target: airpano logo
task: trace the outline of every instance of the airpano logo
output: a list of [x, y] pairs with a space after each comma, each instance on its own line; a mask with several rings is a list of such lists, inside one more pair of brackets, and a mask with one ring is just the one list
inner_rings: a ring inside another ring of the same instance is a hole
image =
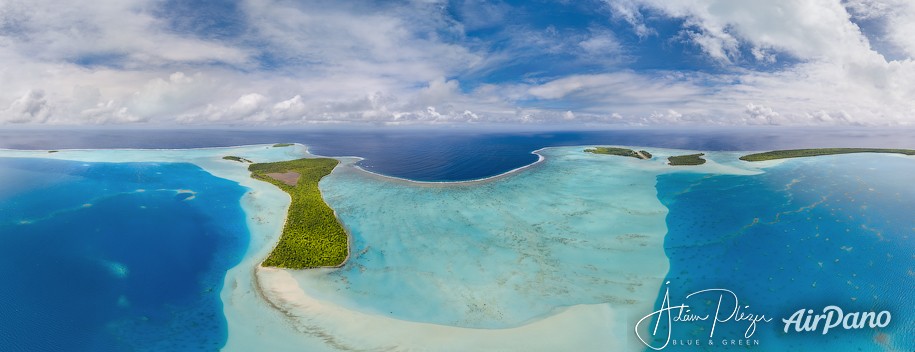
[[[717, 305], [712, 304], [708, 312], [696, 307], [710, 306], [706, 304], [698, 304], [694, 307], [686, 303], [674, 304], [670, 297], [669, 280], [659, 309], [641, 318], [635, 325], [635, 336], [646, 346], [654, 350], [661, 350], [671, 346], [760, 346], [759, 338], [753, 338], [759, 326], [772, 322], [773, 318], [752, 311], [749, 305], [742, 304], [737, 295], [731, 290], [719, 288], [699, 290], [685, 296], [683, 302], [713, 302], [717, 299]], [[789, 317], [781, 319], [784, 333], [802, 333], [819, 332], [822, 336], [838, 329], [851, 330], [868, 328], [873, 329], [884, 328], [890, 325], [892, 318], [890, 311], [846, 312], [836, 305], [830, 305], [823, 308], [821, 314], [815, 314], [815, 310], [805, 308], [794, 311]], [[675, 327], [684, 323], [704, 325], [701, 327], [709, 331], [708, 339], [689, 339], [685, 340], [672, 338]], [[720, 328], [724, 324], [744, 324], [738, 327], [745, 332], [742, 337], [716, 337], [716, 328]]]
[[822, 309], [823, 314], [813, 314], [815, 310], [809, 309], [801, 309], [792, 314], [788, 319], [782, 319], [784, 325], [784, 332], [789, 334], [789, 331], [800, 332], [813, 332], [822, 329], [822, 335], [826, 335], [832, 329], [841, 327], [843, 329], [848, 330], [869, 328], [874, 329], [887, 327], [892, 319], [890, 311], [870, 312], [844, 312], [842, 308], [834, 305], [830, 305]]

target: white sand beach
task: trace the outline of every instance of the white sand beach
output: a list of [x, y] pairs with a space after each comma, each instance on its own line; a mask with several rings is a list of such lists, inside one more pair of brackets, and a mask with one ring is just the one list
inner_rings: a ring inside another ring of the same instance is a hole
[[[665, 264], [644, 274], [636, 286], [645, 299], [635, 305], [616, 305], [608, 303], [580, 304], [554, 308], [514, 326], [502, 328], [473, 328], [398, 319], [370, 310], [365, 311], [312, 295], [327, 284], [327, 274], [339, 269], [320, 269], [303, 272], [258, 267], [275, 244], [283, 226], [289, 197], [275, 186], [249, 178], [246, 163], [221, 159], [228, 154], [258, 162], [280, 161], [310, 156], [303, 145], [279, 148], [266, 145], [238, 147], [179, 150], [63, 150], [53, 153], [41, 151], [0, 150], [0, 157], [32, 157], [97, 162], [188, 162], [199, 166], [213, 175], [235, 181], [249, 190], [241, 200], [250, 231], [250, 244], [243, 260], [227, 273], [221, 295], [229, 331], [225, 351], [271, 350], [276, 351], [392, 350], [401, 351], [464, 351], [469, 350], [534, 351], [574, 350], [581, 351], [642, 350], [628, 336], [631, 330], [629, 322], [635, 313], [650, 308], [666, 269], [666, 259], [660, 246], [663, 236], [663, 212], [656, 215], [662, 227], [651, 230], [654, 249], [650, 260]], [[736, 153], [707, 153], [708, 163], [686, 171], [745, 174], [762, 172], [736, 160]], [[656, 174], [674, 170], [662, 161], [667, 156], [685, 152], [650, 148], [655, 156], [653, 160], [614, 160]], [[504, 175], [499, 175], [476, 183], [501, 180]], [[510, 173], [529, 172], [530, 167], [522, 167]], [[538, 151], [539, 163], [544, 162], [543, 151]], [[585, 147], [564, 147], [564, 152]], [[590, 158], [594, 156], [577, 156], [573, 158]]]

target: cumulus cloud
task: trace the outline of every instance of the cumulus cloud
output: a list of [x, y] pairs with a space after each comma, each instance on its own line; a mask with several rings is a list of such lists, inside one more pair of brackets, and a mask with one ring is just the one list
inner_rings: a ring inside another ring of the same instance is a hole
[[902, 55], [910, 59], [915, 57], [915, 2], [904, 0], [844, 0], [844, 4], [849, 11], [853, 19], [860, 20], [867, 20], [878, 23], [874, 37], [877, 41], [891, 45], [892, 49], [900, 51]]
[[[8, 0], [0, 5], [0, 123], [52, 124], [119, 123], [181, 124], [250, 124], [265, 125], [350, 122], [388, 124], [449, 123], [771, 124], [828, 124], [905, 125], [915, 123], [915, 2], [904, 0], [778, 0], [764, 2], [720, 0], [604, 0], [611, 21], [631, 31], [622, 34], [600, 24], [587, 24], [573, 32], [558, 26], [504, 25], [514, 10], [510, 5], [494, 2], [492, 16], [474, 12], [473, 0], [455, 5], [465, 18], [454, 18], [444, 2], [387, 3], [368, 7], [332, 2], [295, 2], [276, 0], [245, 0], [239, 3], [241, 27], [237, 37], [209, 37], [176, 30], [164, 15], [158, 0], [114, 0], [64, 5], [52, 0]], [[688, 41], [718, 68], [707, 72], [627, 69], [627, 64], [639, 61], [630, 47], [658, 34], [649, 20], [660, 16], [683, 23], [674, 36], [659, 41]], [[545, 54], [569, 59], [555, 65], [588, 67], [546, 75], [536, 72], [500, 72], [518, 75], [512, 79], [489, 80], [487, 74], [522, 61], [535, 61]], [[489, 30], [503, 26], [494, 44], [467, 37], [468, 30]], [[769, 69], [757, 70], [747, 61], [768, 65]], [[857, 24], [867, 22], [867, 33]]]
[[82, 110], [79, 115], [81, 121], [94, 124], [125, 123], [143, 122], [149, 119], [136, 115], [129, 112], [128, 108], [118, 105], [114, 100], [110, 100], [104, 103], [99, 103], [94, 107]]
[[762, 2], [757, 1], [707, 0], [626, 0], [621, 3], [634, 3], [639, 7], [661, 12], [667, 16], [684, 20], [684, 32], [687, 38], [705, 50], [708, 55], [719, 60], [726, 61], [739, 55], [738, 44], [744, 42], [751, 47], [762, 48], [775, 48], [802, 59], [842, 60], [872, 56], [866, 38], [849, 18], [847, 11], [838, 1], [818, 0], [775, 0]]
[[300, 95], [297, 95], [287, 100], [281, 101], [272, 106], [273, 115], [285, 120], [290, 120], [305, 119], [308, 111], [307, 106]]
[[693, 88], [703, 91], [695, 96], [696, 102], [685, 107], [701, 105], [710, 120], [715, 113], [737, 116], [739, 107], [734, 101], [761, 100], [772, 102], [785, 112], [779, 116], [762, 114], [760, 105], [751, 109], [749, 120], [733, 120], [757, 124], [762, 116], [768, 123], [811, 123], [910, 124], [915, 93], [912, 83], [915, 67], [910, 50], [905, 60], [889, 60], [873, 49], [869, 41], [852, 18], [879, 19], [886, 36], [900, 47], [907, 47], [907, 41], [915, 37], [915, 29], [908, 28], [915, 20], [915, 4], [902, 0], [863, 0], [853, 1], [779, 0], [763, 2], [719, 0], [608, 0], [610, 8], [632, 23], [636, 32], [645, 32], [642, 11], [652, 11], [683, 20], [681, 37], [702, 48], [710, 59], [727, 64], [739, 59], [743, 48], [748, 48], [755, 60], [768, 63], [776, 62], [776, 51], [793, 57], [801, 63], [776, 72], [760, 72], [743, 70], [738, 73], [717, 76], [720, 81], [737, 83], [718, 85], [714, 89], [702, 84], [706, 77], [695, 76], [685, 79]]
[[777, 125], [780, 114], [767, 106], [748, 103], [746, 106], [745, 113], [747, 114], [748, 118], [747, 122], [751, 124], [766, 124]]
[[0, 120], [12, 123], [42, 123], [46, 121], [51, 112], [45, 94], [42, 90], [29, 90], [27, 93], [12, 102], [7, 109], [3, 110], [0, 116]]

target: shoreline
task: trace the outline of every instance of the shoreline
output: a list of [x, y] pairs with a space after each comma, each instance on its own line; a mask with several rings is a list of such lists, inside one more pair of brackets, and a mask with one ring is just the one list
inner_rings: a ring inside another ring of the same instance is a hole
[[[449, 181], [427, 181], [415, 180], [403, 177], [388, 175], [368, 170], [355, 164], [366, 159], [359, 156], [329, 156], [310, 153], [309, 145], [298, 143], [292, 143], [292, 148], [301, 147], [305, 156], [331, 158], [340, 161], [340, 166], [354, 168], [379, 179], [430, 187], [454, 185], [470, 185], [493, 181], [510, 176], [526, 169], [534, 167], [543, 162], [546, 157], [540, 153], [546, 149], [567, 148], [590, 148], [603, 146], [620, 147], [635, 149], [653, 149], [663, 151], [675, 151], [691, 153], [705, 153], [706, 157], [721, 154], [743, 154], [731, 160], [721, 160], [741, 162], [752, 169], [763, 169], [774, 166], [791, 159], [802, 159], [806, 157], [783, 158], [757, 161], [751, 161], [741, 160], [743, 156], [783, 151], [779, 150], [764, 151], [758, 150], [717, 150], [713, 151], [684, 149], [607, 144], [598, 145], [594, 144], [559, 146], [547, 146], [529, 152], [538, 156], [538, 160], [495, 175], [476, 179]], [[117, 148], [95, 149], [80, 148], [70, 149], [22, 149], [0, 148], [0, 153], [7, 152], [20, 153], [49, 153], [33, 156], [39, 158], [70, 160], [57, 154], [71, 152], [139, 152], [143, 153], [156, 151], [167, 152], [225, 150], [257, 148], [261, 147], [265, 149], [280, 149], [288, 147], [275, 147], [273, 143], [214, 147], [175, 148]], [[876, 153], [861, 152], [857, 153], [826, 154], [817, 156], [830, 156], [852, 154], [877, 154], [889, 156], [915, 158], [915, 155], [910, 155], [891, 153]], [[641, 159], [648, 161], [660, 158], [664, 154], [660, 154], [650, 159]], [[829, 148], [810, 148], [815, 149], [831, 149]], [[811, 158], [816, 156], [809, 156], [805, 158]], [[185, 161], [196, 164], [191, 161]]]
[[624, 349], [627, 339], [621, 336], [615, 336], [612, 332], [626, 330], [620, 328], [616, 310], [606, 303], [558, 307], [551, 313], [515, 327], [493, 329], [460, 327], [405, 320], [353, 310], [312, 297], [302, 290], [300, 279], [293, 277], [290, 271], [276, 268], [258, 268], [255, 275], [260, 294], [303, 333], [321, 338], [325, 344], [342, 351], [369, 350], [431, 350], [458, 351], [487, 349], [509, 350], [548, 351], [572, 348], [578, 350]]
[[[484, 345], [491, 348], [517, 349], [519, 345], [529, 343], [527, 350], [551, 350], [597, 342], [596, 335], [605, 338], [611, 334], [630, 330], [617, 324], [623, 324], [626, 308], [620, 309], [605, 303], [595, 309], [583, 306], [562, 309], [545, 314], [514, 328], [496, 329], [474, 329], [407, 321], [396, 318], [350, 310], [329, 302], [322, 302], [310, 296], [299, 287], [308, 281], [297, 281], [292, 272], [299, 276], [316, 275], [336, 268], [309, 270], [290, 270], [265, 268], [260, 265], [278, 243], [289, 209], [291, 196], [271, 184], [251, 178], [246, 164], [221, 159], [226, 152], [259, 162], [265, 161], [256, 153], [264, 153], [282, 160], [318, 156], [309, 153], [303, 144], [292, 148], [274, 148], [269, 144], [251, 146], [191, 149], [123, 150], [72, 150], [49, 154], [44, 151], [20, 153], [27, 156], [60, 159], [91, 159], [112, 162], [122, 161], [189, 162], [216, 176], [232, 180], [249, 189], [240, 201], [246, 216], [250, 233], [249, 248], [237, 265], [227, 271], [220, 294], [229, 331], [223, 350], [243, 351], [268, 348], [275, 350], [293, 350], [290, 346], [302, 345], [314, 349], [345, 347], [331, 342], [336, 338], [345, 339], [349, 344], [362, 345], [361, 349], [388, 346], [393, 348], [413, 340], [403, 334], [414, 336], [416, 331], [425, 331], [430, 338], [415, 348], [423, 351], [441, 346], [452, 346], [451, 350], [462, 350], [454, 347], [465, 343], [465, 350], [473, 350], [475, 343], [483, 344], [482, 339], [490, 339]], [[500, 174], [477, 180], [450, 182], [423, 182], [381, 175], [356, 167], [367, 175], [394, 182], [423, 187], [434, 186], [442, 187], [481, 184], [503, 179], [544, 163], [547, 159], [543, 154], [545, 147], [531, 152], [539, 156], [537, 161]], [[379, 331], [370, 337], [365, 337], [362, 330], [352, 330], [349, 326], [364, 320], [375, 322], [366, 331]], [[314, 310], [336, 313], [321, 315], [321, 322], [299, 316], [296, 312], [310, 312]], [[350, 250], [341, 267], [349, 263], [354, 250], [352, 233], [344, 223]], [[603, 348], [626, 342], [624, 336], [600, 342]], [[287, 297], [270, 293], [277, 287], [291, 291]], [[641, 166], [650, 169], [665, 167], [646, 163]], [[336, 218], [340, 220], [337, 210], [332, 207]], [[592, 314], [602, 313], [598, 321]], [[549, 345], [564, 339], [568, 340], [556, 345]], [[328, 330], [318, 329], [329, 326], [336, 326]], [[649, 283], [660, 287], [660, 281]], [[584, 346], [579, 350], [594, 350]]]
[[[319, 187], [319, 182], [332, 173], [341, 162], [337, 159], [320, 157], [316, 158], [305, 157], [286, 161], [267, 163], [254, 163], [247, 166], [252, 178], [267, 183], [289, 195], [291, 199], [290, 205], [286, 211], [286, 218], [279, 240], [265, 260], [259, 264], [263, 267], [274, 267], [292, 269], [328, 268], [343, 267], [350, 256], [351, 234], [343, 225], [335, 211], [327, 203]], [[272, 175], [280, 172], [296, 174], [296, 182], [291, 184]]]
[[286, 193], [274, 186], [251, 177], [246, 164], [221, 159], [228, 153], [263, 162], [280, 161], [312, 156], [304, 146], [273, 148], [271, 143], [262, 145], [210, 148], [182, 149], [84, 149], [48, 153], [44, 150], [28, 150], [0, 149], [0, 157], [49, 159], [99, 163], [190, 163], [213, 176], [233, 181], [246, 190], [239, 200], [239, 205], [244, 214], [249, 237], [246, 250], [238, 262], [224, 273], [222, 284], [217, 293], [222, 304], [222, 313], [227, 325], [228, 332], [225, 343], [221, 348], [227, 351], [246, 351], [266, 349], [284, 351], [295, 345], [315, 346], [318, 351], [323, 351], [320, 339], [302, 334], [256, 292], [254, 282], [257, 265], [264, 260], [279, 238], [291, 199]]
[[[404, 324], [408, 322], [420, 324], [429, 324], [444, 327], [456, 327], [445, 324], [440, 326], [434, 320], [424, 321], [413, 321], [381, 313], [377, 313], [372, 309], [362, 310], [358, 304], [345, 302], [322, 296], [319, 288], [325, 285], [322, 272], [296, 271], [291, 271], [303, 292], [295, 293], [296, 298], [287, 297], [283, 298], [270, 293], [273, 284], [283, 284], [274, 282], [270, 277], [274, 277], [260, 270], [258, 274], [262, 291], [272, 299], [280, 299], [274, 303], [295, 310], [303, 309], [297, 313], [305, 314], [315, 306], [331, 309], [341, 309], [354, 311], [358, 313], [371, 315], [375, 319], [383, 319], [390, 324]], [[382, 184], [392, 182], [412, 187], [444, 187], [451, 186], [458, 187], [470, 184], [478, 184], [482, 182], [488, 182], [516, 174], [533, 166], [543, 165], [547, 159], [558, 160], [573, 159], [565, 161], [574, 163], [577, 158], [586, 159], [598, 166], [602, 160], [598, 157], [588, 155], [578, 156], [581, 146], [573, 146], [571, 147], [557, 147], [557, 152], [549, 152], [543, 148], [537, 150], [538, 162], [520, 167], [498, 175], [479, 180], [458, 182], [420, 182], [388, 177], [363, 170], [353, 173], [352, 176], [365, 179], [378, 179], [384, 181], [379, 187], [387, 187]], [[613, 345], [625, 342], [624, 332], [628, 332], [630, 329], [623, 327], [626, 319], [637, 311], [641, 312], [642, 305], [652, 305], [657, 294], [656, 290], [661, 286], [663, 278], [667, 270], [657, 276], [635, 278], [632, 284], [640, 291], [648, 290], [644, 297], [650, 297], [650, 302], [608, 301], [613, 303], [599, 303], [599, 305], [605, 304], [612, 311], [616, 312], [614, 322], [600, 322], [597, 327], [602, 330], [586, 337], [592, 339], [596, 336], [603, 336], [612, 333], [619, 335], [620, 339], [615, 339], [609, 346], [617, 346], [617, 349], [625, 349], [624, 345]], [[542, 307], [530, 311], [531, 315], [523, 320], [505, 320], [506, 325], [492, 328], [481, 327], [471, 328], [462, 328], [474, 331], [502, 332], [507, 330], [539, 324], [547, 324], [561, 314], [573, 314], [559, 312], [556, 305], [552, 305], [552, 310], [541, 310]], [[633, 159], [631, 165], [629, 160], [617, 159], [609, 159], [609, 165], [620, 165], [620, 168], [610, 168], [617, 170], [611, 173], [610, 179], [613, 179], [612, 175], [621, 172], [631, 166], [636, 168], [641, 173], [656, 174], [676, 170], [660, 164]], [[660, 245], [666, 231], [660, 229], [664, 227], [662, 217], [657, 221], [653, 220], [654, 228], [650, 230], [649, 241], [658, 242], [658, 246], [649, 246], [658, 251], [658, 257], [652, 260], [667, 262]], [[573, 334], [572, 329], [581, 329], [590, 331], [595, 327], [589, 326], [585, 328], [576, 323], [561, 327], [556, 327], [557, 335]], [[511, 350], [520, 349], [521, 342], [517, 338], [513, 344], [507, 343], [496, 347], [486, 344], [482, 344], [476, 348], [503, 348]], [[650, 183], [650, 187], [654, 191], [654, 178], [649, 179], [640, 178], [642, 183]], [[538, 344], [530, 346], [530, 350], [550, 350]], [[306, 307], [300, 307], [300, 299], [311, 303]], [[659, 202], [652, 192], [649, 202], [654, 203]], [[416, 349], [423, 350], [431, 349], [440, 350], [441, 349], [428, 346]], [[537, 340], [537, 337], [525, 337], [521, 340]], [[566, 346], [576, 346], [576, 342], [568, 342]], [[342, 169], [338, 172], [351, 172], [352, 169]], [[312, 288], [318, 288], [319, 291], [311, 292]], [[350, 159], [347, 164], [351, 165], [354, 159]], [[331, 195], [337, 193], [330, 193], [322, 192], [322, 194]], [[347, 336], [340, 336], [348, 339], [353, 337]], [[331, 191], [331, 186], [324, 190]], [[644, 274], [641, 270], [636, 275]], [[559, 166], [564, 170], [568, 170], [563, 166]], [[647, 207], [642, 203], [639, 207]], [[632, 243], [626, 243], [622, 246], [630, 245]], [[659, 267], [659, 265], [653, 265], [649, 267]], [[568, 307], [577, 306], [572, 302], [573, 306], [563, 306]], [[617, 295], [611, 292], [610, 296]], [[379, 324], [383, 327], [388, 324]], [[467, 337], [474, 340], [476, 337]], [[584, 350], [593, 350], [585, 347]], [[660, 202], [656, 206], [661, 207]], [[649, 207], [655, 207], [652, 203]], [[454, 304], [462, 304], [460, 301]], [[611, 333], [608, 329], [614, 329]], [[632, 250], [627, 248], [627, 252]], [[584, 308], [585, 310], [594, 308]], [[651, 258], [655, 258], [652, 254]], [[652, 273], [648, 275], [656, 275]]]
[[454, 181], [420, 181], [401, 177], [386, 175], [372, 171], [367, 170], [355, 163], [365, 159], [361, 157], [351, 156], [338, 158], [355, 159], [359, 159], [354, 162], [340, 165], [354, 168], [375, 177], [394, 182], [405, 182], [410, 184], [430, 187], [454, 185], [469, 185], [489, 182], [510, 176], [525, 169], [534, 167], [542, 162], [546, 159], [540, 152], [546, 149], [555, 147], [543, 147], [529, 153], [539, 156], [537, 160], [529, 164], [524, 165], [499, 174], [477, 179]]
[[[274, 272], [285, 272], [296, 285], [302, 285], [290, 272], [310, 272], [315, 273], [342, 268], [347, 265], [354, 252], [352, 231], [340, 218], [335, 208], [330, 207], [347, 234], [347, 256], [339, 266], [295, 270], [265, 267], [260, 264], [277, 244], [288, 215], [291, 197], [280, 189], [268, 183], [250, 177], [246, 164], [221, 159], [223, 151], [234, 150], [246, 158], [282, 158], [294, 154], [304, 157], [321, 157], [310, 153], [305, 145], [297, 144], [292, 148], [259, 144], [246, 146], [176, 149], [66, 149], [56, 153], [49, 153], [45, 150], [0, 149], [0, 157], [6, 157], [9, 152], [22, 155], [11, 156], [94, 162], [188, 162], [215, 176], [233, 181], [248, 189], [238, 202], [245, 214], [250, 236], [248, 248], [240, 262], [227, 271], [220, 294], [229, 331], [224, 350], [250, 350], [254, 348], [270, 348], [274, 350], [292, 350], [291, 345], [317, 341], [328, 344], [332, 347], [348, 347], [329, 342], [335, 337], [328, 334], [308, 334], [309, 325], [314, 333], [314, 322], [310, 319], [303, 324], [300, 317], [286, 310], [300, 308], [334, 312], [372, 320], [381, 331], [390, 324], [402, 326], [418, 326], [440, 334], [442, 329], [447, 329], [447, 336], [430, 337], [427, 341], [437, 343], [457, 332], [471, 343], [480, 336], [497, 336], [513, 329], [556, 321], [567, 318], [578, 327], [580, 322], [577, 316], [569, 312], [579, 312], [573, 305], [514, 328], [494, 329], [476, 329], [415, 322], [353, 310], [311, 297], [297, 286], [301, 294], [295, 291], [288, 280]], [[496, 175], [474, 180], [458, 181], [418, 181], [384, 175], [363, 169], [352, 161], [355, 157], [331, 157], [341, 161], [342, 166], [351, 166], [369, 175], [390, 182], [403, 183], [421, 187], [439, 187], [472, 185], [497, 181], [542, 164], [547, 158], [541, 153], [550, 148], [578, 148], [583, 146], [542, 147], [530, 153], [538, 155], [538, 161]], [[735, 160], [722, 165], [709, 158], [709, 165], [688, 172], [732, 171], [758, 172], [767, 167], [780, 164], [783, 160], [756, 162], [739, 169], [733, 165], [751, 164]], [[532, 350], [541, 350], [545, 344], [539, 338], [551, 335], [542, 332], [524, 337], [510, 337], [539, 342], [532, 345]], [[667, 172], [679, 172], [687, 170], [646, 163], [644, 167]], [[336, 319], [331, 315], [324, 315], [323, 319], [346, 330], [346, 319]], [[390, 336], [372, 335], [376, 341], [396, 341], [398, 330]], [[340, 334], [348, 339], [368, 343], [367, 337]], [[610, 332], [610, 325], [596, 324], [604, 335]], [[582, 323], [583, 331], [595, 328]], [[283, 194], [287, 197], [277, 201], [276, 194]], [[675, 149], [657, 148], [665, 153]], [[292, 297], [297, 297], [307, 303], [296, 302]], [[320, 192], [322, 200], [327, 203], [324, 192]], [[277, 304], [290, 304], [285, 310]], [[275, 294], [270, 291], [275, 288], [282, 290]], [[605, 313], [614, 311], [612, 307], [607, 307]], [[616, 342], [626, 341], [625, 337], [620, 337]], [[269, 280], [283, 279], [277, 282], [264, 282]], [[584, 334], [585, 337], [604, 336]], [[446, 343], [459, 343], [455, 339]], [[270, 338], [263, 337], [263, 333], [269, 334]], [[279, 232], [271, 233], [278, 226]], [[336, 172], [336, 166], [328, 176]], [[428, 325], [440, 327], [428, 329]], [[290, 296], [281, 296], [284, 291]], [[114, 156], [107, 160], [103, 157]]]

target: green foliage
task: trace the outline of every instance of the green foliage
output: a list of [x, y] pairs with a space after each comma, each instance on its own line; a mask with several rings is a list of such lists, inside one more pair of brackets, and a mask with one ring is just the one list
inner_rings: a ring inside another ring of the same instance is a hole
[[[321, 196], [318, 183], [322, 178], [330, 173], [338, 163], [336, 159], [324, 158], [313, 158], [281, 162], [253, 164], [249, 166], [253, 178], [271, 183], [289, 194], [291, 198], [291, 202], [282, 234], [277, 245], [262, 265], [295, 269], [321, 267], [332, 267], [342, 265], [348, 254], [348, 235], [337, 219], [332, 209], [326, 204]], [[296, 186], [291, 186], [265, 175], [271, 173], [283, 173], [291, 171], [299, 173], [300, 177]]]
[[894, 153], [908, 155], [915, 155], [915, 150], [907, 149], [891, 149], [869, 148], [818, 148], [816, 149], [807, 149], [781, 150], [751, 154], [740, 157], [740, 160], [749, 161], [762, 161], [789, 158], [806, 157], [828, 155], [856, 153]]
[[283, 147], [293, 146], [295, 144], [289, 143], [277, 143], [279, 144], [275, 144], [272, 146], [276, 148]]
[[699, 165], [703, 164], [707, 161], [701, 157], [704, 156], [704, 153], [700, 153], [696, 154], [684, 155], [676, 156], [672, 156], [668, 158], [669, 164], [674, 166], [693, 165]]
[[249, 160], [241, 157], [235, 156], [224, 156], [223, 158], [224, 160], [228, 160], [246, 163], [251, 163], [253, 162]]
[[646, 151], [642, 150], [638, 152], [630, 149], [613, 147], [598, 147], [590, 149], [585, 149], [584, 152], [596, 154], [616, 155], [636, 158], [641, 159], [644, 158], [638, 154], [641, 153], [645, 156], [644, 159], [648, 159], [652, 158], [652, 155]]

